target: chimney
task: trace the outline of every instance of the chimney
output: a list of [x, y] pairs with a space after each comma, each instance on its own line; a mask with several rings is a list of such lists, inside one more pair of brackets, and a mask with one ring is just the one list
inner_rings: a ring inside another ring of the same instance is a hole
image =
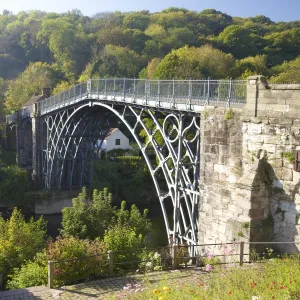
[[48, 97], [50, 97], [50, 88], [43, 88], [42, 91], [42, 95]]

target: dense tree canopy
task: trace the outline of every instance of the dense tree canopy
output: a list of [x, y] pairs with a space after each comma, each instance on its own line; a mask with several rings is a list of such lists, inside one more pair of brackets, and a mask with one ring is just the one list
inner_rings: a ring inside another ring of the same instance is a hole
[[[112, 77], [173, 78], [227, 78], [231, 77], [244, 78], [248, 75], [258, 73], [281, 80], [297, 81], [296, 74], [300, 44], [300, 21], [275, 23], [266, 16], [261, 15], [249, 18], [232, 17], [222, 12], [212, 9], [207, 9], [200, 12], [192, 11], [182, 8], [171, 7], [160, 12], [151, 13], [147, 11], [125, 12], [100, 12], [91, 17], [85, 16], [77, 9], [62, 14], [37, 11], [20, 12], [17, 15], [5, 10], [0, 16], [0, 76], [5, 81], [4, 85], [7, 89], [6, 102], [8, 110], [18, 109], [36, 92], [47, 86], [57, 92], [77, 82], [85, 80], [90, 77]], [[292, 73], [287, 70], [288, 66], [292, 66]]]

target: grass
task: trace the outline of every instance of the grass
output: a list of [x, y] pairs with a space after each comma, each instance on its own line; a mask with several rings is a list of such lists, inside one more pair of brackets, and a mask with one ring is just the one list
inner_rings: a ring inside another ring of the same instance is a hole
[[[244, 299], [256, 300], [283, 299], [300, 299], [300, 256], [294, 256], [293, 258], [275, 259], [271, 259], [263, 264], [246, 265], [242, 267], [225, 268], [219, 267], [208, 274], [199, 273], [186, 279], [180, 279], [177, 281], [167, 279], [153, 284], [147, 283], [137, 287], [134, 286], [127, 288], [113, 299], [150, 299], [155, 300], [178, 299], [197, 299], [214, 300], [218, 299], [222, 300], [231, 299], [239, 300]], [[175, 275], [171, 273], [170, 276]]]

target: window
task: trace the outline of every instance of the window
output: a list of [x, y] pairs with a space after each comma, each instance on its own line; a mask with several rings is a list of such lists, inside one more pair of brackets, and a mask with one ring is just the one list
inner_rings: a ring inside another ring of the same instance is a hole
[[120, 139], [116, 139], [115, 141], [115, 145], [120, 145]]

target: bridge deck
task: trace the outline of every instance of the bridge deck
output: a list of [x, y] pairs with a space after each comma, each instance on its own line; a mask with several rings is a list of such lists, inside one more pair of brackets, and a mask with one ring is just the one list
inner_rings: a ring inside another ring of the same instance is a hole
[[[43, 115], [64, 108], [89, 99], [114, 102], [125, 105], [136, 105], [161, 109], [175, 110], [185, 112], [199, 112], [203, 111], [206, 105], [217, 106], [236, 106], [240, 107], [244, 105], [246, 101], [246, 81], [242, 80], [149, 80], [127, 79], [91, 79], [56, 95], [50, 97], [42, 101], [37, 104], [38, 114]], [[31, 116], [34, 110], [34, 104], [23, 108], [19, 113], [19, 117], [23, 119]], [[17, 113], [7, 116], [7, 123], [11, 124], [16, 121]]]

